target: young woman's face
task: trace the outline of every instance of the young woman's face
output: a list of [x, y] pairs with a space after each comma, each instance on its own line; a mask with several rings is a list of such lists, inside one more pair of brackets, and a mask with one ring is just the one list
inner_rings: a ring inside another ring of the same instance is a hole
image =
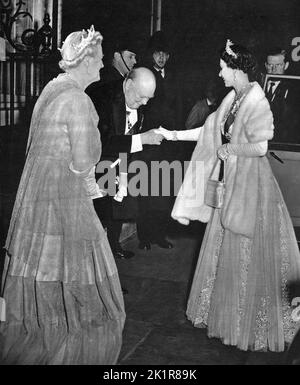
[[223, 80], [226, 88], [227, 87], [232, 87], [234, 84], [234, 76], [235, 70], [227, 66], [226, 62], [221, 59], [220, 60], [220, 67], [219, 78], [220, 76]]

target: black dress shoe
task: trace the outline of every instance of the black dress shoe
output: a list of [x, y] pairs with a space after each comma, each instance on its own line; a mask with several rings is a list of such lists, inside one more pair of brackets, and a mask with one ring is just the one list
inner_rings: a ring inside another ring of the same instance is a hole
[[171, 249], [173, 248], [173, 244], [165, 239], [161, 239], [154, 242], [154, 243], [158, 245], [160, 247], [166, 249]]
[[139, 249], [144, 250], [149, 250], [151, 249], [151, 245], [150, 242], [146, 241], [141, 241], [139, 244]]
[[123, 295], [124, 295], [128, 294], [128, 290], [126, 288], [122, 287], [122, 291]]
[[133, 257], [134, 255], [134, 253], [128, 250], [119, 249], [113, 253], [115, 258], [120, 259], [129, 259]]

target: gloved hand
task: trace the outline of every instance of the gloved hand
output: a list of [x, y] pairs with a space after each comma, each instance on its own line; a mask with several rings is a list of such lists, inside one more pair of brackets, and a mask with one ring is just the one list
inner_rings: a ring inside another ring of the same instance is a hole
[[158, 134], [160, 134], [167, 140], [172, 141], [177, 140], [176, 133], [176, 131], [171, 131], [164, 128], [160, 126], [158, 129], [154, 129], [154, 132]]
[[127, 175], [129, 174], [121, 172], [118, 179], [118, 191], [116, 195], [114, 197], [115, 200], [119, 202], [123, 202], [122, 201], [125, 195], [126, 197], [127, 195], [128, 182]]
[[78, 176], [83, 178], [84, 182], [84, 185], [86, 189], [87, 194], [91, 199], [95, 199], [103, 197], [108, 194], [107, 193], [106, 191], [100, 189], [99, 185], [96, 183], [95, 174], [95, 170], [96, 166], [94, 166], [90, 169], [89, 169], [82, 171], [78, 171], [74, 169], [72, 163], [71, 163], [69, 167], [72, 172]]

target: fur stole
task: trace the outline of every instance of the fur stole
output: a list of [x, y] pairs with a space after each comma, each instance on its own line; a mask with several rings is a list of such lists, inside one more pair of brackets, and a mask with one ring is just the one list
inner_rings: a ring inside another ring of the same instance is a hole
[[[186, 223], [190, 220], [198, 220], [202, 222], [209, 222], [213, 209], [204, 204], [204, 198], [207, 182], [217, 158], [217, 150], [221, 145], [221, 128], [223, 120], [231, 106], [235, 93], [232, 89], [224, 99], [217, 111], [211, 114], [200, 131], [199, 137], [183, 182], [172, 211], [172, 217], [182, 223]], [[224, 203], [220, 213], [222, 225], [235, 233], [250, 237], [254, 235], [258, 197], [258, 178], [260, 157], [239, 157], [231, 155], [226, 162], [225, 169], [226, 189]], [[233, 123], [231, 143], [255, 143], [271, 139], [273, 135], [273, 117], [267, 100], [262, 89], [255, 81], [241, 104]], [[217, 178], [219, 171], [219, 164], [215, 169], [213, 178]]]

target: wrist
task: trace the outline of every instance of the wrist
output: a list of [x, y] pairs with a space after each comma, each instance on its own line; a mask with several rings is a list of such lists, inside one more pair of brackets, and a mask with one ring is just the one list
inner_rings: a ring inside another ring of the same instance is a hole
[[82, 177], [86, 177], [90, 175], [95, 172], [95, 166], [84, 170], [78, 170], [74, 168], [73, 162], [72, 161], [69, 165], [69, 169], [76, 175]]
[[145, 133], [141, 133], [140, 136], [140, 140], [142, 145], [146, 144], [145, 141], [147, 140], [145, 139], [147, 136], [147, 132], [143, 132]]
[[222, 144], [221, 150], [222, 148], [220, 155], [222, 160], [227, 160], [228, 156], [229, 158], [230, 153], [228, 149], [228, 143], [227, 143], [223, 145]]
[[174, 130], [172, 132], [172, 136], [171, 140], [174, 141], [178, 141], [178, 131]]

